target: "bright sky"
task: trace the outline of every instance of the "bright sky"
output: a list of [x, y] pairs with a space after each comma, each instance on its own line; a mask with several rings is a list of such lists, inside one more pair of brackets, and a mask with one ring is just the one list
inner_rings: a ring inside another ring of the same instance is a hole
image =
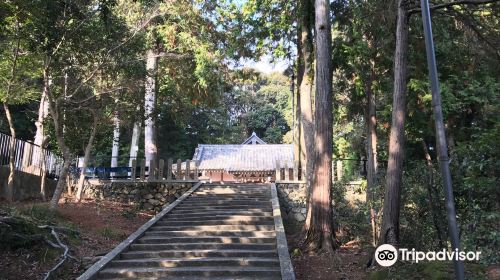
[[283, 60], [278, 60], [273, 63], [270, 62], [271, 58], [269, 55], [267, 55], [263, 57], [258, 61], [250, 60], [241, 61], [241, 64], [245, 67], [253, 68], [254, 69], [260, 72], [266, 73], [277, 72], [282, 72], [287, 69], [288, 65], [289, 66], [287, 61]]

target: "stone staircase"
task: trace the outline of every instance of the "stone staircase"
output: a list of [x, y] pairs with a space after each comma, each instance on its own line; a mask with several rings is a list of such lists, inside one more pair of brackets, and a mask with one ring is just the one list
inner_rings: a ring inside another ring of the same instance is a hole
[[285, 239], [274, 185], [224, 185], [202, 184], [198, 187], [194, 187], [180, 198], [170, 209], [165, 209], [145, 228], [125, 244], [121, 250], [114, 250], [82, 275], [79, 279], [218, 279], [294, 279]]

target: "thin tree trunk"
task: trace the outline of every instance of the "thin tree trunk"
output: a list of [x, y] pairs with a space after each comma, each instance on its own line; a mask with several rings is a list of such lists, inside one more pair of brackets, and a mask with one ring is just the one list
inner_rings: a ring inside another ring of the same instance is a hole
[[[295, 89], [296, 86], [295, 81], [295, 69], [292, 70], [291, 85], [292, 104], [293, 112], [293, 117], [292, 115], [293, 123], [293, 135], [294, 157], [294, 164], [298, 164], [299, 167], [301, 160], [300, 141], [300, 137], [301, 133], [300, 128], [300, 91]], [[295, 173], [294, 176], [298, 176]]]
[[314, 124], [312, 108], [312, 88], [314, 76], [313, 65], [313, 37], [312, 33], [314, 12], [313, 8], [313, 4], [311, 0], [300, 0], [300, 21], [298, 35], [298, 76], [297, 80], [298, 86], [298, 101], [300, 105], [300, 139], [301, 167], [305, 176], [306, 185], [308, 190], [308, 208], [306, 220], [303, 229], [303, 234], [306, 234], [309, 228], [311, 219], [311, 209], [310, 194], [313, 182], [314, 152]]
[[315, 7], [316, 55], [316, 78], [315, 115], [315, 142], [316, 156], [314, 170], [314, 182], [311, 195], [311, 220], [305, 243], [312, 250], [322, 250], [328, 252], [332, 252], [333, 248], [332, 211], [331, 190], [332, 184], [331, 167], [333, 127], [332, 96], [332, 63], [330, 11], [329, 1], [325, 0], [315, 0]]
[[99, 118], [98, 117], [97, 112], [93, 112], [93, 124], [91, 133], [85, 149], [84, 158], [79, 179], [77, 186], [77, 191], [75, 199], [75, 202], [80, 202], [81, 200], [85, 178], [85, 171], [88, 165], [89, 160], [91, 151], [93, 146], [95, 137], [97, 132]]
[[15, 154], [16, 138], [16, 134], [11, 113], [7, 102], [3, 102], [3, 105], [8, 123], [9, 124], [9, 128], [11, 135], [9, 146], [9, 174], [7, 182], [7, 190], [6, 197], [7, 201], [12, 202], [14, 196], [14, 192], [13, 185], [14, 187], [15, 167]]
[[111, 167], [116, 167], [118, 166], [119, 152], [119, 148], [120, 128], [120, 119], [118, 109], [117, 107], [114, 114], [113, 123], [114, 123], [113, 136], [112, 151], [111, 160]]
[[132, 166], [132, 162], [135, 158], [137, 161], [137, 156], [138, 154], [141, 131], [142, 125], [141, 127], [141, 122], [136, 120], [134, 123], [132, 135], [130, 150], [129, 159], [129, 166]]
[[[36, 123], [35, 121], [36, 131], [34, 141], [34, 145], [42, 146], [42, 142], [44, 141], [44, 122], [45, 120], [48, 116], [48, 112], [49, 110], [47, 102], [47, 91], [49, 90], [50, 84], [50, 79], [46, 79], [44, 78], [44, 82], [43, 88], [42, 95], [40, 99], [40, 103], [38, 113], [38, 117]], [[45, 67], [44, 66], [44, 77], [47, 75], [49, 74], [45, 73], [47, 71]]]
[[392, 120], [389, 143], [389, 154], [386, 178], [386, 188], [384, 200], [383, 217], [379, 240], [379, 244], [391, 244], [397, 246], [399, 242], [399, 221], [403, 166], [405, 141], [404, 128], [406, 109], [407, 75], [408, 47], [409, 19], [405, 4], [405, 0], [399, 0], [398, 5], [396, 39], [396, 46], [394, 60], [394, 88], [393, 97]]
[[46, 196], [46, 157], [45, 150], [47, 146], [49, 141], [49, 137], [45, 137], [40, 147], [39, 146], [40, 152], [39, 158], [40, 162], [40, 168], [41, 172], [40, 177], [41, 175], [40, 184], [40, 195], [43, 201], [46, 201], [47, 197]]
[[156, 94], [157, 57], [156, 51], [153, 49], [149, 49], [147, 53], [147, 58], [146, 67], [147, 75], [145, 85], [145, 102], [144, 106], [145, 114], [145, 153], [146, 165], [149, 166], [150, 162], [157, 159], [157, 146], [155, 134], [156, 134], [155, 118]]
[[[7, 190], [6, 197], [7, 201], [12, 202], [14, 197], [14, 192], [13, 185], [14, 187], [15, 167], [15, 155], [16, 137], [16, 133], [13, 121], [12, 115], [9, 108], [8, 103], [11, 96], [12, 86], [16, 77], [17, 65], [19, 54], [20, 44], [20, 40], [18, 37], [15, 47], [13, 51], [12, 60], [11, 72], [10, 78], [8, 82], [3, 104], [11, 135], [9, 146], [9, 174], [7, 182]], [[16, 21], [16, 27], [19, 27], [19, 23]]]
[[377, 210], [374, 205], [375, 198], [374, 193], [374, 189], [376, 181], [377, 167], [377, 148], [376, 119], [376, 99], [372, 87], [375, 77], [373, 59], [370, 66], [371, 72], [365, 87], [367, 103], [367, 118], [366, 116], [367, 129], [367, 182], [366, 201], [370, 208], [370, 220], [372, 228], [372, 242], [373, 246], [376, 246], [377, 238]]
[[49, 205], [50, 209], [57, 209], [59, 201], [65, 186], [68, 173], [69, 167], [71, 163], [71, 155], [69, 149], [66, 144], [64, 138], [60, 117], [58, 99], [56, 101], [49, 90], [47, 93], [49, 104], [50, 115], [54, 125], [54, 130], [56, 138], [59, 148], [62, 152], [63, 156], [63, 165], [60, 172], [58, 181], [52, 198]]
[[41, 174], [40, 185], [40, 194], [43, 201], [47, 200], [46, 191], [46, 166], [45, 149], [48, 144], [48, 138], [45, 134], [44, 127], [44, 123], [49, 114], [50, 109], [49, 104], [48, 95], [50, 91], [51, 80], [49, 70], [48, 61], [46, 58], [44, 61], [43, 76], [43, 84], [44, 84], [41, 98], [40, 103], [37, 122], [35, 124], [37, 129], [34, 141], [39, 147], [39, 153]]
[[438, 241], [438, 247], [443, 249], [444, 243], [444, 231], [442, 228], [439, 217], [439, 202], [437, 190], [434, 185], [433, 174], [433, 169], [434, 169], [431, 156], [429, 153], [427, 146], [424, 140], [421, 141], [425, 158], [427, 163], [429, 176], [429, 180], [427, 186], [428, 195], [430, 207], [433, 219], [434, 226], [436, 230], [436, 233]]

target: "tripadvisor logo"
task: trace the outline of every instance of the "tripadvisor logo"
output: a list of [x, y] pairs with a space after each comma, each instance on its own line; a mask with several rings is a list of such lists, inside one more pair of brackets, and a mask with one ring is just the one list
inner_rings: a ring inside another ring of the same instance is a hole
[[406, 249], [407, 248], [401, 248], [397, 249], [393, 246], [389, 244], [383, 244], [376, 249], [375, 254], [375, 259], [378, 264], [385, 267], [392, 266], [399, 258], [403, 261], [411, 261], [417, 263], [424, 260], [431, 261], [451, 261], [458, 260], [462, 261], [466, 260], [471, 261], [478, 261], [481, 253], [480, 251], [475, 252], [471, 251], [467, 252], [456, 249], [454, 251], [450, 251], [443, 249], [440, 251], [430, 251], [426, 252]]
[[398, 258], [398, 254], [397, 249], [393, 246], [389, 244], [383, 244], [376, 249], [375, 254], [375, 259], [379, 265], [386, 267], [391, 266], [396, 262]]

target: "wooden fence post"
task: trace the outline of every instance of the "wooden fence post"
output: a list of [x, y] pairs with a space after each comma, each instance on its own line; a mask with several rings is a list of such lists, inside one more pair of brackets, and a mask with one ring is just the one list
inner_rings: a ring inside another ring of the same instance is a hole
[[143, 159], [142, 161], [141, 159], [140, 175], [141, 182], [142, 181], [146, 180], [145, 179], [145, 160]]
[[281, 180], [281, 172], [280, 163], [278, 159], [276, 162], [276, 175], [275, 182], [277, 182]]
[[154, 181], [156, 178], [156, 164], [155, 160], [150, 160], [149, 170], [148, 175], [148, 181]]
[[173, 161], [170, 157], [167, 162], [167, 180], [172, 180], [172, 171], [173, 173], [172, 167]]
[[182, 180], [182, 173], [181, 173], [182, 171], [181, 166], [182, 162], [181, 159], [178, 159], [177, 162], [177, 171], [176, 178], [174, 179], [178, 180]]
[[294, 162], [293, 173], [293, 179], [294, 181], [298, 181], [299, 180], [298, 171], [298, 162], [296, 162], [298, 161]]
[[337, 163], [337, 175], [338, 181], [342, 180], [343, 174], [343, 165], [341, 160], [338, 160]]
[[134, 181], [136, 180], [136, 170], [137, 164], [136, 159], [134, 159], [132, 160], [131, 169], [131, 180]]
[[163, 180], [164, 178], [164, 160], [162, 159], [159, 160], [158, 173], [158, 178], [156, 179], [160, 180]]
[[197, 181], [198, 181], [198, 170], [197, 163], [198, 162], [194, 161], [194, 168], [193, 172], [194, 170], [193, 179]]
[[188, 158], [186, 161], [185, 180], [189, 180], [191, 179], [190, 172], [190, 168], [191, 162]]
[[284, 173], [285, 179], [283, 180], [288, 181], [289, 181], [289, 171], [288, 162], [285, 161], [284, 168]]

